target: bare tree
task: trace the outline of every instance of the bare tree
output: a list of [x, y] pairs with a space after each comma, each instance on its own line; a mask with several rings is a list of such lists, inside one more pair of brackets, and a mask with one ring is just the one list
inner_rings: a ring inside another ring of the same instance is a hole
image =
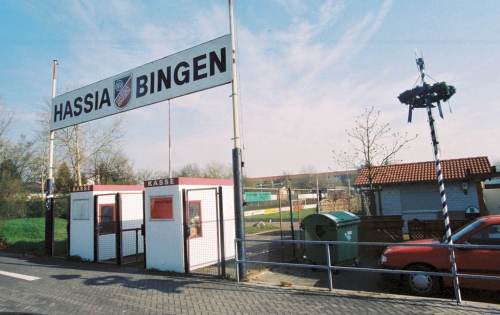
[[74, 126], [63, 129], [56, 133], [56, 139], [62, 146], [73, 172], [76, 185], [83, 185], [82, 170], [86, 167], [93, 176], [100, 163], [105, 157], [113, 153], [114, 149], [118, 144], [123, 134], [121, 131], [122, 124], [122, 120], [115, 120], [111, 125], [99, 128], [91, 128], [87, 125], [85, 126]]
[[12, 121], [12, 114], [0, 105], [0, 139], [4, 139], [3, 138], [6, 132]]
[[219, 162], [213, 161], [207, 164], [204, 168], [203, 173], [203, 177], [212, 178], [231, 178], [232, 176], [232, 169], [230, 165], [227, 165]]
[[372, 106], [365, 109], [355, 120], [353, 128], [346, 131], [348, 138], [349, 147], [352, 149], [351, 153], [337, 154], [337, 160], [344, 161], [344, 166], [347, 161], [351, 161], [352, 165], [365, 169], [365, 173], [368, 183], [369, 210], [372, 215], [376, 214], [374, 194], [375, 188], [373, 182], [377, 174], [378, 170], [377, 166], [387, 165], [393, 162], [397, 154], [408, 146], [410, 142], [416, 139], [417, 135], [410, 137], [407, 133], [403, 134], [392, 130], [389, 123], [381, 121], [381, 113]]
[[6, 143], [5, 136], [6, 133], [8, 129], [12, 122], [12, 113], [7, 110], [1, 105], [0, 106], [0, 154], [4, 151]]

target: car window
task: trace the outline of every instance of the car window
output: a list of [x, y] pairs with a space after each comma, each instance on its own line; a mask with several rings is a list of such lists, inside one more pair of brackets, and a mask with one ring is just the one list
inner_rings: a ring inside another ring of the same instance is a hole
[[[469, 224], [462, 227], [462, 228], [452, 235], [452, 238], [453, 242], [457, 242], [459, 240], [464, 236], [472, 231], [482, 224], [483, 221], [478, 219]], [[443, 238], [446, 239], [446, 236]]]
[[500, 245], [500, 225], [493, 225], [483, 229], [469, 237], [469, 238], [468, 242], [472, 244], [485, 245]]

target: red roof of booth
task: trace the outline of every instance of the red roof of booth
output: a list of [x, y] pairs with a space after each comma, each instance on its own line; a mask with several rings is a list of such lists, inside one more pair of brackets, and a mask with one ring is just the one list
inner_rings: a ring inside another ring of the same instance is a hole
[[72, 192], [76, 192], [97, 191], [141, 191], [145, 188], [144, 187], [143, 185], [103, 185], [97, 184], [99, 185], [89, 185], [77, 186], [72, 189]]
[[203, 178], [181, 177], [177, 177], [175, 178], [168, 178], [149, 180], [145, 181], [143, 185], [146, 187], [167, 186], [172, 185], [212, 185], [229, 186], [233, 186], [233, 179], [215, 178]]

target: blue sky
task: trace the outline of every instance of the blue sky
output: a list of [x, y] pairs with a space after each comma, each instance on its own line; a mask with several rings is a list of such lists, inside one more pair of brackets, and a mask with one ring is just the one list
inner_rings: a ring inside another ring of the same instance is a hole
[[[236, 1], [236, 8], [242, 125], [247, 175], [269, 175], [297, 171], [312, 167], [319, 171], [337, 168], [332, 158], [332, 150], [348, 150], [345, 132], [365, 106], [373, 106], [381, 110], [383, 119], [391, 122], [394, 130], [420, 135], [398, 158], [402, 161], [432, 160], [429, 134], [424, 112], [415, 113], [413, 124], [406, 124], [406, 110], [395, 98], [400, 92], [412, 86], [417, 76], [413, 58], [415, 48], [421, 49], [426, 59], [428, 73], [437, 80], [444, 80], [457, 86], [457, 93], [452, 100], [453, 114], [445, 113], [446, 119], [437, 123], [444, 158], [487, 155], [492, 162], [500, 160], [500, 149], [497, 138], [500, 133], [500, 112], [496, 92], [500, 85], [500, 19], [500, 3], [494, 1], [309, 1], [262, 0], [258, 1]], [[51, 59], [60, 59], [59, 94], [228, 33], [227, 1], [0, 1], [0, 3], [0, 74], [0, 104], [12, 111], [15, 119], [11, 137], [33, 134], [40, 109], [50, 96]], [[229, 163], [231, 146], [231, 116], [230, 87], [224, 86], [173, 100], [173, 156], [174, 168], [192, 162], [202, 164], [213, 160]], [[122, 147], [137, 168], [167, 169], [167, 107], [164, 102], [121, 115], [86, 124], [87, 128], [99, 128], [117, 119], [124, 119], [125, 134]]]

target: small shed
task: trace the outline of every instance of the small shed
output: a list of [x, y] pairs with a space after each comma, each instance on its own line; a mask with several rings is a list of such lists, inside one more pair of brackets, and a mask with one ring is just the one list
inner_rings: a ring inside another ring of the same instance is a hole
[[115, 262], [120, 264], [128, 257], [141, 255], [144, 250], [141, 226], [143, 222], [143, 193], [144, 189], [142, 185], [86, 185], [73, 188], [70, 198], [70, 224], [69, 255], [79, 257], [85, 260], [100, 262]]
[[[373, 189], [377, 215], [401, 215], [406, 223], [414, 219], [423, 220], [441, 220], [442, 210], [441, 198], [436, 177], [435, 161], [427, 161], [425, 162], [407, 163], [373, 167], [369, 176], [368, 168], [362, 169], [354, 185], [366, 192], [370, 191], [370, 178]], [[484, 203], [482, 182], [492, 176], [492, 168], [487, 157], [471, 157], [465, 158], [442, 160], [442, 168], [446, 190], [448, 206], [452, 220], [466, 220], [466, 210], [471, 207], [480, 209], [481, 215], [488, 215], [488, 210]]]
[[234, 241], [235, 235], [233, 181], [228, 179], [194, 178], [179, 177], [145, 181], [145, 225], [146, 235], [145, 268], [150, 269], [179, 272], [199, 272], [223, 275], [225, 271], [225, 261], [234, 257]]

